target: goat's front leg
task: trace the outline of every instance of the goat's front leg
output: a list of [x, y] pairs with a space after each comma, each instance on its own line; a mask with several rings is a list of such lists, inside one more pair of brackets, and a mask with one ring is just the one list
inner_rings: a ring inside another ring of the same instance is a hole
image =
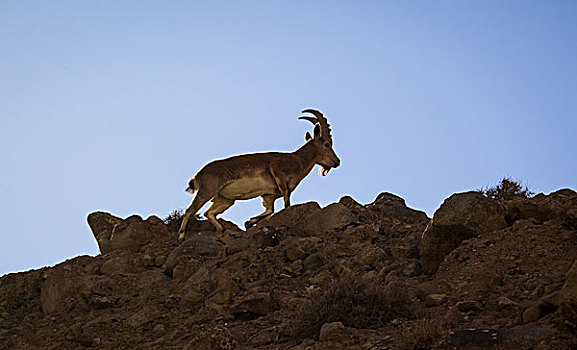
[[203, 205], [212, 197], [212, 193], [207, 193], [201, 190], [199, 190], [194, 198], [191, 203], [185, 211], [181, 225], [179, 231], [179, 237], [178, 237], [180, 241], [184, 241], [187, 227], [189, 222], [192, 218]]
[[288, 184], [288, 179], [285, 173], [281, 171], [276, 170], [272, 167], [271, 172], [271, 173], [283, 198], [284, 202], [284, 207], [286, 208], [290, 206], [290, 197], [291, 191]]
[[262, 204], [265, 209], [264, 212], [252, 218], [244, 223], [245, 229], [249, 230], [248, 229], [255, 225], [263, 219], [273, 214], [274, 212], [274, 201], [281, 196], [274, 194], [267, 194], [262, 196]]

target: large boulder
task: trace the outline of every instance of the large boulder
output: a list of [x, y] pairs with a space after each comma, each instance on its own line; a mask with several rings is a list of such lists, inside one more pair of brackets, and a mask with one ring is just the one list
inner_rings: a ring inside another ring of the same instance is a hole
[[86, 256], [80, 256], [58, 265], [46, 271], [44, 275], [45, 281], [42, 285], [40, 292], [41, 309], [45, 315], [49, 315], [64, 312], [68, 312], [73, 309], [78, 310], [86, 310], [87, 306], [87, 298], [90, 294], [91, 276], [95, 276], [98, 269], [98, 264], [94, 258]]
[[174, 240], [173, 235], [169, 231], [165, 223], [159, 218], [153, 215], [144, 220], [139, 215], [133, 215], [123, 220], [106, 212], [95, 212], [88, 215], [87, 220], [94, 236], [98, 242], [100, 253], [104, 255], [116, 250], [126, 250], [136, 252], [140, 251], [142, 247], [154, 241], [156, 245], [163, 245], [163, 241]]
[[482, 234], [507, 227], [502, 206], [495, 200], [488, 198], [479, 192], [472, 191], [468, 192], [455, 194], [448, 198], [435, 213], [432, 219], [424, 231], [419, 251], [424, 272], [430, 275], [434, 274], [445, 256], [458, 246], [462, 241]]
[[320, 209], [320, 204], [313, 202], [301, 203], [303, 204], [292, 205], [264, 219], [256, 226], [250, 230], [258, 230], [258, 227], [264, 227], [289, 228], [294, 228], [300, 224], [309, 216]]
[[382, 216], [392, 216], [396, 217], [407, 216], [415, 216], [421, 219], [429, 219], [424, 212], [415, 210], [407, 207], [406, 203], [404, 199], [394, 194], [386, 192], [381, 192], [376, 198], [373, 202], [367, 205], [367, 209], [372, 210], [378, 212]]
[[348, 207], [341, 203], [334, 203], [312, 213], [303, 221], [302, 226], [303, 231], [308, 235], [320, 235], [324, 233], [341, 230], [351, 223], [355, 222], [356, 217]]
[[563, 314], [566, 322], [574, 328], [577, 328], [577, 259], [573, 264], [569, 270], [566, 275], [566, 281], [562, 288], [560, 292], [559, 299], [562, 314]]
[[533, 219], [539, 222], [543, 222], [551, 220], [555, 220], [570, 228], [577, 228], [577, 192], [570, 189], [562, 189], [547, 195], [539, 194], [532, 198], [514, 200], [508, 201], [504, 203], [506, 220], [510, 223], [524, 219]]
[[88, 215], [87, 220], [90, 228], [98, 244], [100, 253], [105, 254], [109, 253], [112, 249], [112, 247], [110, 239], [112, 235], [112, 232], [115, 226], [123, 221], [121, 218], [114, 216], [109, 213], [98, 211], [100, 212], [94, 212]]
[[189, 259], [204, 257], [215, 257], [222, 251], [223, 245], [214, 238], [209, 236], [197, 236], [189, 239], [173, 250], [168, 256], [166, 261], [163, 266], [166, 274], [171, 275], [174, 268], [182, 257]]
[[153, 234], [149, 226], [144, 223], [142, 218], [138, 215], [134, 215], [129, 217], [114, 227], [110, 238], [112, 249], [125, 249], [137, 251], [144, 245], [149, 243], [152, 238]]

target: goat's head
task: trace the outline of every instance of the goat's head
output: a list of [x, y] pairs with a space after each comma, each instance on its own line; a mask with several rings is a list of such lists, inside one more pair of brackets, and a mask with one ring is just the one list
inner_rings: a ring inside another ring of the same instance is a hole
[[307, 131], [305, 138], [308, 142], [313, 142], [317, 155], [316, 164], [321, 166], [320, 172], [323, 176], [327, 175], [331, 168], [337, 168], [340, 164], [340, 160], [333, 149], [333, 141], [330, 132], [331, 130], [327, 120], [320, 111], [312, 109], [306, 109], [301, 112], [304, 113], [309, 113], [315, 116], [314, 117], [308, 116], [302, 116], [298, 118], [307, 120], [314, 124], [313, 137]]

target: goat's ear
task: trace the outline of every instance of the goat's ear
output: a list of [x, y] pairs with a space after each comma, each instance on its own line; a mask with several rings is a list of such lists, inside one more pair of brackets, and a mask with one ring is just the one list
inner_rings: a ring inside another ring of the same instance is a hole
[[309, 141], [311, 138], [312, 140], [312, 138], [311, 134], [307, 131], [305, 135], [305, 141]]
[[317, 123], [314, 128], [313, 133], [315, 139], [320, 137], [321, 135], [321, 128], [320, 124]]

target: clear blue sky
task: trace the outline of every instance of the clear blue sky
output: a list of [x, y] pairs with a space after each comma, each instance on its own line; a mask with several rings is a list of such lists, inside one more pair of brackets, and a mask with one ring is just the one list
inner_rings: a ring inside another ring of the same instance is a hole
[[[275, 150], [291, 151], [299, 147], [312, 124], [297, 120], [301, 109], [313, 107], [324, 112], [332, 125], [335, 147], [343, 165], [323, 178], [314, 169], [292, 196], [292, 202], [317, 201], [324, 206], [347, 194], [364, 204], [372, 201], [381, 191], [393, 192], [405, 198], [409, 206], [426, 211], [429, 217], [449, 194], [494, 184], [507, 174], [526, 183], [533, 191], [547, 193], [563, 187], [575, 187], [577, 171], [577, 1], [80, 1], [64, 1], [0, 1], [0, 194], [0, 274], [51, 265], [81, 254], [97, 254], [97, 246], [86, 223], [87, 214], [100, 209], [125, 218], [132, 214], [165, 216], [174, 209], [186, 207], [191, 198], [183, 193], [189, 178], [208, 161], [240, 153]], [[261, 211], [259, 199], [237, 204], [222, 216], [239, 224]]]

